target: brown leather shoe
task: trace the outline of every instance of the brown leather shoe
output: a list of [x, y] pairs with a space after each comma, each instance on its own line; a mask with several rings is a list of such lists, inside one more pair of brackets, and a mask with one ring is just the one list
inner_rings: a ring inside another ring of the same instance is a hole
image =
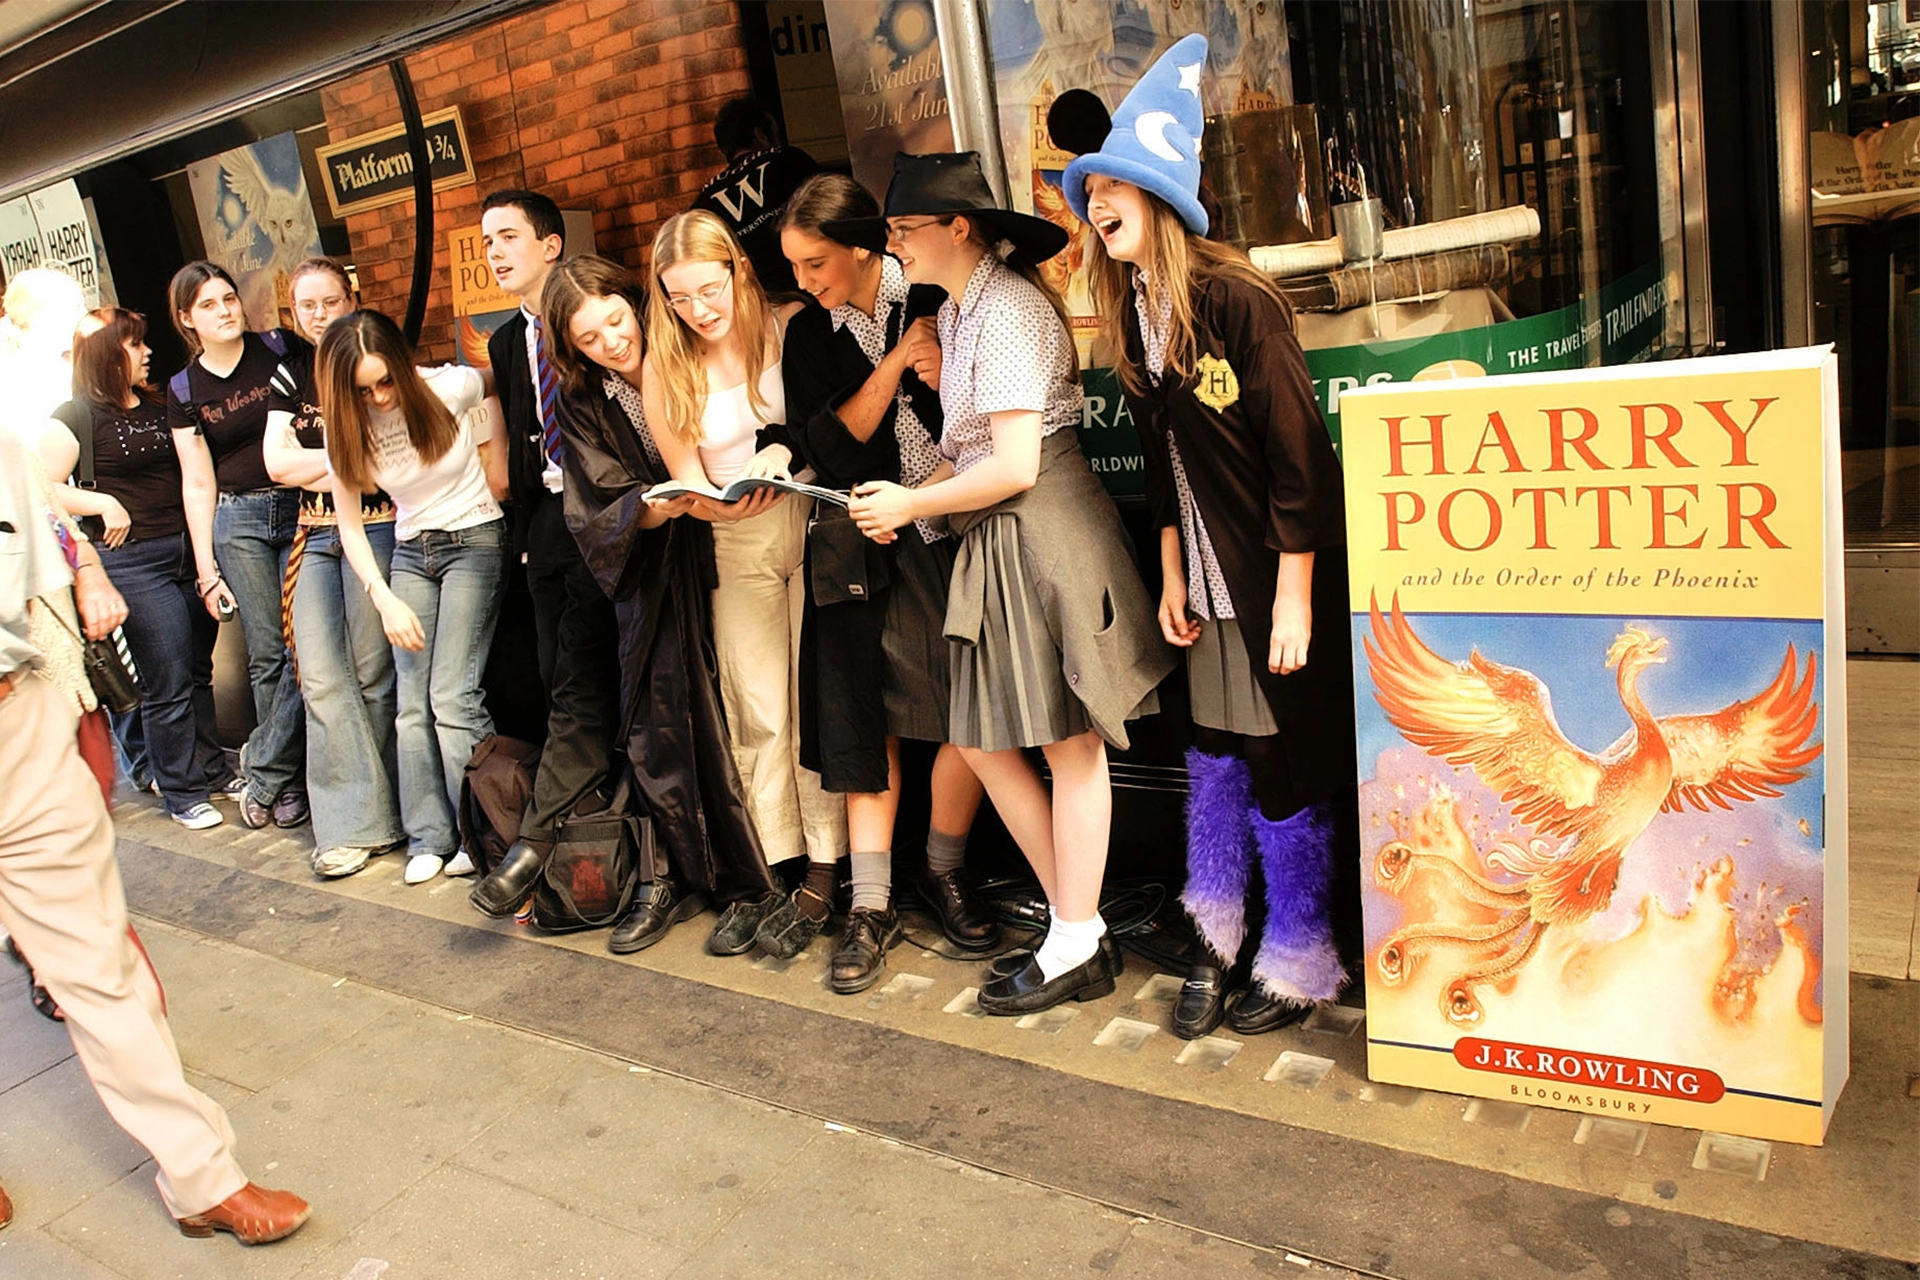
[[0, 1187], [0, 1228], [5, 1228], [12, 1221], [14, 1214], [13, 1206], [3, 1187]]
[[309, 1218], [311, 1210], [307, 1202], [291, 1192], [271, 1190], [250, 1183], [207, 1212], [177, 1220], [183, 1236], [205, 1239], [220, 1230], [231, 1232], [242, 1245], [266, 1244], [281, 1239], [297, 1231]]

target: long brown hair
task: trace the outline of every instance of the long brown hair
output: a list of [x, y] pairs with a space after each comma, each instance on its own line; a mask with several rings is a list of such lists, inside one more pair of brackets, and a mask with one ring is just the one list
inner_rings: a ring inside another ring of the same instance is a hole
[[[1192, 374], [1196, 357], [1193, 318], [1193, 288], [1215, 279], [1237, 281], [1260, 292], [1275, 304], [1288, 331], [1294, 328], [1294, 309], [1277, 287], [1241, 250], [1192, 234], [1162, 199], [1142, 189], [1147, 216], [1144, 241], [1148, 260], [1138, 265], [1147, 277], [1149, 309], [1171, 298], [1171, 326], [1165, 364], [1165, 376], [1183, 379]], [[1133, 300], [1135, 265], [1110, 259], [1099, 236], [1090, 238], [1089, 282], [1092, 298], [1100, 320], [1100, 341], [1108, 351], [1124, 387], [1135, 394], [1145, 394], [1148, 380], [1141, 366], [1127, 358], [1127, 329], [1137, 323]]]
[[315, 370], [329, 462], [333, 472], [362, 493], [374, 488], [371, 422], [354, 376], [362, 359], [369, 355], [381, 358], [393, 379], [410, 441], [424, 463], [431, 465], [447, 453], [457, 436], [457, 425], [447, 405], [421, 380], [400, 329], [389, 317], [377, 311], [359, 310], [335, 320], [323, 334], [317, 350]]
[[88, 312], [77, 327], [72, 352], [74, 399], [83, 399], [109, 411], [122, 411], [130, 395], [138, 394], [140, 399], [149, 399], [150, 389], [134, 384], [126, 345], [143, 341], [147, 323], [142, 315], [120, 307], [104, 307]]
[[238, 288], [229, 272], [217, 264], [204, 260], [195, 260], [180, 268], [171, 279], [168, 290], [170, 314], [175, 329], [187, 347], [190, 358], [199, 356], [204, 348], [196, 332], [181, 319], [184, 313], [190, 312], [201, 288], [211, 280], [222, 280], [238, 295]]
[[828, 172], [811, 175], [789, 198], [779, 222], [780, 230], [794, 229], [841, 243], [823, 228], [827, 222], [879, 217], [881, 208], [871, 193], [852, 178], [842, 174]]
[[631, 270], [618, 263], [593, 254], [582, 254], [555, 264], [549, 272], [540, 301], [551, 356], [569, 392], [580, 393], [588, 389], [595, 363], [580, 353], [570, 334], [570, 322], [583, 304], [592, 298], [624, 298], [640, 322], [644, 342], [647, 292], [642, 282]]
[[715, 214], [699, 208], [667, 219], [653, 240], [651, 264], [653, 279], [647, 309], [648, 362], [659, 379], [669, 428], [685, 444], [697, 445], [702, 438], [708, 379], [699, 340], [671, 307], [659, 274], [672, 266], [694, 262], [720, 262], [730, 267], [733, 292], [733, 324], [724, 341], [742, 342], [749, 404], [757, 415], [771, 411], [761, 397], [758, 383], [778, 357], [771, 352], [772, 305], [729, 227]]

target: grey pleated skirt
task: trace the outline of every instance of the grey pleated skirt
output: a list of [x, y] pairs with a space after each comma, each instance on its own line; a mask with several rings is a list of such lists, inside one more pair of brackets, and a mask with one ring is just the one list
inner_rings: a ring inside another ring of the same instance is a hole
[[1257, 681], [1237, 619], [1202, 620], [1200, 636], [1185, 655], [1192, 722], [1203, 727], [1250, 737], [1274, 736], [1279, 730], [1265, 694]]
[[882, 679], [888, 734], [905, 739], [945, 743], [948, 739], [952, 660], [944, 623], [957, 539], [946, 537], [927, 544], [913, 525], [903, 528], [893, 551], [882, 641], [885, 663]]

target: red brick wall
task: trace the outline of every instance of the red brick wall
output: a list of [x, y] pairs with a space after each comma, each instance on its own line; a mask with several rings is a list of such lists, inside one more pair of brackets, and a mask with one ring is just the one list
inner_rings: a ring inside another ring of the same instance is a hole
[[[421, 339], [422, 356], [433, 361], [453, 358], [447, 231], [478, 223], [480, 199], [497, 188], [524, 187], [549, 194], [562, 208], [592, 210], [598, 252], [639, 268], [658, 224], [683, 209], [722, 162], [710, 129], [721, 103], [748, 90], [746, 62], [731, 0], [559, 0], [411, 55], [406, 63], [423, 115], [457, 104], [461, 109], [477, 183], [436, 193], [433, 285]], [[414, 209], [410, 200], [346, 219], [365, 303], [399, 318], [405, 309], [412, 273]], [[331, 142], [401, 122], [390, 73], [381, 67], [326, 88], [322, 98]]]

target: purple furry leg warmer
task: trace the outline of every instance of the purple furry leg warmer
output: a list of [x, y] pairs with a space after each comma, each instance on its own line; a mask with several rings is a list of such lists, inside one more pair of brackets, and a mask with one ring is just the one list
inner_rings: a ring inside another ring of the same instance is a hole
[[1186, 754], [1189, 782], [1187, 806], [1187, 881], [1181, 899], [1206, 944], [1219, 956], [1231, 964], [1246, 936], [1245, 904], [1253, 852], [1248, 816], [1253, 810], [1250, 770], [1244, 760], [1231, 756], [1212, 756], [1190, 748]]
[[1334, 999], [1347, 979], [1333, 940], [1329, 913], [1334, 825], [1325, 804], [1310, 806], [1281, 821], [1268, 820], [1255, 809], [1251, 816], [1266, 885], [1268, 920], [1253, 966], [1253, 977], [1273, 996], [1302, 1004]]

